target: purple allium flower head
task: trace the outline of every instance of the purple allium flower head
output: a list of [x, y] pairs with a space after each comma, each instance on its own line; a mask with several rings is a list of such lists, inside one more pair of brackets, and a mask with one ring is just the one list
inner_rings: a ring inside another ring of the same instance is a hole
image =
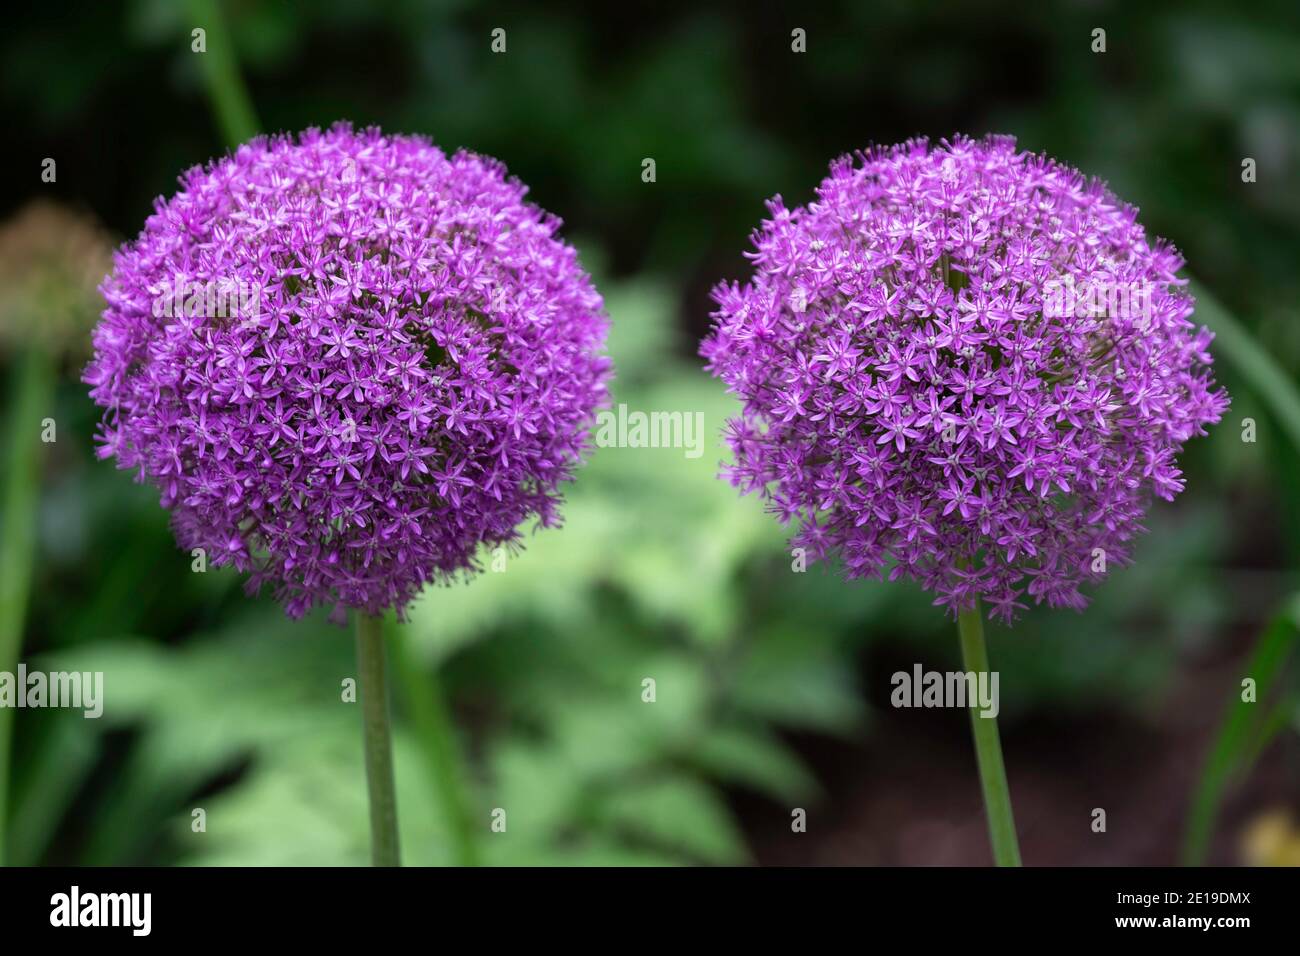
[[734, 461], [725, 474], [744, 491], [761, 490], [773, 513], [799, 527], [791, 543], [816, 560], [839, 554], [846, 575], [916, 579], [954, 613], [983, 597], [993, 614], [1011, 620], [1027, 596], [1054, 606], [1084, 607], [1081, 583], [1102, 579], [1108, 566], [1124, 562], [1152, 495], [1171, 500], [1184, 486], [1174, 458], [1185, 441], [1219, 420], [1228, 403], [1209, 373], [1211, 333], [1189, 321], [1194, 304], [1176, 273], [1184, 261], [1168, 243], [1148, 239], [1135, 214], [1100, 183], [1043, 156], [1018, 151], [1010, 137], [961, 138], [935, 146], [920, 140], [834, 161], [812, 204], [791, 210], [776, 196], [755, 238], [754, 275], [746, 285], [724, 284], [715, 289], [714, 329], [701, 347], [709, 369], [743, 400], [743, 414], [727, 426]]
[[560, 221], [524, 201], [526, 189], [493, 160], [462, 152], [450, 158], [424, 138], [339, 127], [252, 141], [225, 158], [183, 175], [180, 193], [157, 204], [138, 239], [122, 248], [102, 289], [107, 302], [85, 379], [105, 413], [100, 452], [159, 488], [182, 548], [204, 548], [211, 563], [250, 571], [249, 590], [270, 584], [290, 615], [298, 617], [314, 606], [400, 612], [424, 584], [477, 570], [479, 546], [518, 546], [521, 522], [557, 523], [560, 486], [589, 447], [588, 427], [605, 398], [610, 362], [601, 354], [607, 325], [602, 301], [571, 248], [556, 236]]

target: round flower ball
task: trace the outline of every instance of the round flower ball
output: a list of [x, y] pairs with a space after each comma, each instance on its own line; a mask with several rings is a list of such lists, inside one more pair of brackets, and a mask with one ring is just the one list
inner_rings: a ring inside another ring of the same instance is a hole
[[789, 210], [778, 196], [767, 204], [771, 215], [754, 234], [753, 277], [714, 289], [714, 326], [701, 347], [709, 368], [744, 404], [726, 432], [734, 460], [725, 473], [744, 491], [760, 491], [783, 522], [798, 524], [791, 544], [812, 560], [838, 556], [846, 575], [915, 579], [954, 613], [987, 601], [991, 614], [1010, 620], [1032, 600], [1079, 609], [1087, 603], [1079, 588], [1124, 563], [1153, 496], [1171, 500], [1184, 486], [1175, 458], [1186, 441], [1220, 419], [1228, 401], [1211, 376], [1210, 333], [1191, 322], [1194, 303], [1177, 274], [1184, 261], [1172, 246], [1145, 233], [1134, 208], [1113, 197], [1106, 186], [1044, 156], [1018, 150], [1010, 136], [960, 138], [934, 145], [917, 140], [836, 160], [809, 205]]
[[207, 562], [249, 571], [249, 592], [269, 584], [291, 617], [317, 607], [400, 613], [423, 585], [479, 570], [480, 548], [518, 547], [522, 522], [557, 523], [561, 486], [589, 448], [589, 426], [605, 401], [610, 365], [602, 353], [607, 326], [602, 300], [571, 247], [556, 237], [560, 221], [525, 201], [526, 188], [494, 160], [462, 151], [450, 158], [425, 138], [338, 127], [250, 141], [225, 158], [183, 174], [179, 193], [158, 202], [139, 237], [117, 252], [113, 272], [100, 288], [108, 305], [94, 334], [94, 356], [84, 375], [94, 400], [105, 409], [99, 452], [158, 488], [182, 549], [202, 549]]

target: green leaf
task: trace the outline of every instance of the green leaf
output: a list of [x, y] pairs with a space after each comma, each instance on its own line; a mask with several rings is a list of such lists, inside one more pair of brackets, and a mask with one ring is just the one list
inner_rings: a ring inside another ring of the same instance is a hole
[[730, 700], [738, 709], [779, 725], [836, 734], [849, 734], [861, 728], [864, 717], [862, 702], [850, 679], [848, 666], [833, 650], [809, 641], [805, 632], [793, 630], [773, 630], [766, 638], [748, 647], [732, 678]]
[[705, 862], [721, 864], [738, 864], [746, 861], [747, 854], [742, 837], [732, 820], [729, 810], [713, 790], [691, 777], [667, 774], [645, 782], [628, 785], [613, 794], [602, 804], [600, 822], [612, 830], [656, 846], [676, 850]]
[[742, 785], [780, 801], [802, 801], [814, 796], [819, 792], [818, 784], [789, 748], [759, 726], [730, 725], [715, 727], [702, 736], [687, 755], [691, 762], [724, 783]]
[[1197, 300], [1195, 316], [1215, 333], [1217, 347], [1229, 362], [1236, 366], [1250, 385], [1266, 403], [1280, 426], [1290, 439], [1296, 451], [1300, 454], [1300, 393], [1291, 377], [1255, 340], [1244, 325], [1238, 320], [1203, 286], [1194, 281], [1188, 286]]
[[1295, 650], [1300, 633], [1300, 595], [1296, 595], [1268, 626], [1258, 640], [1242, 675], [1255, 681], [1256, 701], [1248, 703], [1242, 699], [1241, 687], [1235, 681], [1231, 699], [1195, 790], [1184, 840], [1183, 859], [1186, 865], [1203, 865], [1209, 847], [1222, 798], [1229, 784], [1247, 774], [1260, 750], [1260, 741], [1267, 738], [1273, 719], [1268, 712], [1260, 713], [1278, 683], [1279, 675]]

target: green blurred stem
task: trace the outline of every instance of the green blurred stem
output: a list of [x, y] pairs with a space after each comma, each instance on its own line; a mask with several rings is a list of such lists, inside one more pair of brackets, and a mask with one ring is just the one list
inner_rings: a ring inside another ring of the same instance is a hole
[[1300, 453], [1300, 391], [1290, 375], [1233, 315], [1200, 283], [1193, 281], [1189, 287], [1197, 302], [1194, 318], [1202, 321], [1215, 335], [1215, 345], [1229, 362], [1236, 366], [1252, 388], [1275, 416], [1279, 425], [1289, 438], [1295, 450]]
[[[969, 708], [978, 766], [994, 859], [997, 866], [1021, 866], [1021, 860], [996, 718], [981, 716], [978, 700], [971, 700]], [[981, 618], [980, 604], [977, 598], [975, 606], [959, 615], [958, 628], [964, 668], [969, 672], [986, 673], [990, 671]]]
[[400, 866], [395, 784], [393, 766], [388, 692], [382, 619], [358, 612], [356, 616], [356, 641], [358, 665], [358, 681], [363, 713], [363, 735], [371, 821], [372, 861], [373, 866]]
[[464, 784], [465, 774], [456, 738], [454, 725], [437, 670], [422, 667], [412, 659], [403, 634], [398, 628], [392, 643], [394, 666], [402, 686], [405, 706], [419, 738], [434, 789], [448, 821], [452, 840], [453, 859], [457, 866], [476, 867], [479, 861], [468, 797]]
[[[44, 353], [33, 348], [19, 363], [16, 392], [12, 400], [8, 436], [10, 444], [7, 457], [3, 525], [0, 529], [0, 671], [15, 673], [21, 648], [36, 545], [36, 520], [39, 497], [39, 472], [42, 444], [40, 434], [42, 419], [51, 415], [55, 380], [53, 361]], [[4, 863], [7, 828], [14, 713], [13, 708], [0, 708], [0, 864]]]
[[1220, 807], [1226, 790], [1234, 781], [1243, 779], [1294, 705], [1293, 698], [1283, 697], [1272, 712], [1258, 713], [1277, 685], [1280, 675], [1300, 643], [1300, 598], [1295, 598], [1273, 619], [1257, 641], [1243, 673], [1256, 681], [1256, 701], [1243, 701], [1241, 686], [1235, 686], [1192, 798], [1182, 851], [1183, 865], [1204, 866], [1210, 848]]
[[189, 0], [189, 11], [194, 22], [192, 26], [206, 30], [206, 52], [192, 54], [200, 57], [206, 92], [227, 145], [234, 147], [251, 139], [259, 132], [260, 127], [239, 70], [232, 39], [218, 0]]

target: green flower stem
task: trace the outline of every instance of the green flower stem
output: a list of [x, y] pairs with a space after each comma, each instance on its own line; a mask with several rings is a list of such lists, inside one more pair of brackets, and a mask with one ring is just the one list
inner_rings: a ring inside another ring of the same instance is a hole
[[[53, 362], [44, 352], [33, 350], [19, 361], [16, 392], [12, 399], [8, 434], [9, 446], [5, 470], [4, 509], [0, 531], [0, 671], [15, 672], [21, 648], [36, 546], [36, 518], [39, 501], [41, 444], [40, 432], [42, 419], [51, 415], [55, 380]], [[0, 864], [4, 863], [7, 828], [14, 713], [13, 708], [0, 708]]]
[[372, 861], [373, 866], [400, 866], [395, 785], [392, 754], [389, 706], [382, 619], [357, 612], [356, 617], [356, 639], [358, 666], [358, 685], [363, 713], [363, 735], [371, 821]]
[[249, 96], [239, 71], [232, 40], [218, 0], [189, 0], [189, 12], [194, 22], [192, 26], [206, 30], [206, 52], [192, 54], [200, 57], [206, 91], [222, 133], [228, 145], [232, 147], [248, 141], [259, 132], [260, 127]]
[[[1021, 860], [996, 718], [980, 716], [978, 701], [972, 700], [969, 707], [978, 766], [994, 859], [997, 866], [1021, 866]], [[958, 626], [963, 663], [966, 670], [977, 674], [990, 672], [988, 656], [984, 638], [980, 606], [977, 598], [975, 606], [959, 615]]]
[[1242, 701], [1238, 685], [1234, 687], [1227, 709], [1193, 795], [1182, 851], [1182, 863], [1189, 866], [1204, 866], [1210, 849], [1220, 806], [1229, 787], [1244, 778], [1274, 735], [1290, 716], [1295, 701], [1280, 694], [1272, 711], [1257, 712], [1270, 699], [1289, 660], [1300, 646], [1300, 596], [1295, 596], [1270, 623], [1258, 640], [1242, 673], [1249, 675], [1256, 681], [1259, 703]]
[[479, 865], [479, 857], [470, 810], [470, 801], [464, 785], [465, 775], [453, 723], [437, 671], [422, 667], [412, 659], [401, 629], [395, 629], [392, 643], [394, 667], [403, 690], [403, 702], [425, 753], [425, 761], [451, 833], [453, 859], [456, 865], [470, 867]]

